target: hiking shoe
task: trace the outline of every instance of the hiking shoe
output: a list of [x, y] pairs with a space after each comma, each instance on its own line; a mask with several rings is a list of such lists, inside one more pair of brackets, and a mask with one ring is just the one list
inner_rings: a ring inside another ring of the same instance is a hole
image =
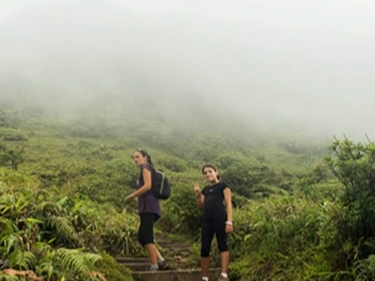
[[159, 271], [160, 270], [167, 270], [169, 269], [169, 265], [167, 264], [165, 260], [164, 261], [158, 262]]
[[152, 266], [150, 266], [149, 269], [149, 271], [158, 271], [159, 269], [159, 268]]
[[225, 277], [221, 275], [220, 274], [218, 281], [229, 281], [229, 278]]

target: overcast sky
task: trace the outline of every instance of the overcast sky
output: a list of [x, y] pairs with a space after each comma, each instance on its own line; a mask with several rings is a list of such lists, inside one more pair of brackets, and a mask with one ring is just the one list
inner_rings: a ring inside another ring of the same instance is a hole
[[132, 1], [128, 0], [47, 0], [0, 0], [0, 96], [26, 94], [36, 101], [41, 100], [46, 104], [53, 103], [57, 106], [89, 106], [107, 99], [123, 104], [136, 95], [160, 96], [170, 101], [176, 112], [183, 111], [186, 103], [198, 104], [196, 111], [216, 109], [224, 115], [231, 116], [267, 127], [288, 125], [311, 132], [334, 135], [362, 136], [366, 133], [375, 138], [375, 34], [375, 1], [323, 0], [302, 1], [298, 0], [241, 1], [153, 0]]

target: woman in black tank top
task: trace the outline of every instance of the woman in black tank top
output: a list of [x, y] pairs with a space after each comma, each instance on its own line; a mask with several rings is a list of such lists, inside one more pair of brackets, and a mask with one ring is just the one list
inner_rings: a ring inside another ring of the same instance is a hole
[[219, 281], [228, 281], [229, 279], [227, 274], [229, 261], [229, 251], [227, 245], [227, 233], [231, 233], [233, 229], [231, 191], [227, 184], [220, 181], [220, 177], [216, 166], [212, 164], [207, 164], [202, 167], [202, 173], [207, 181], [209, 182], [209, 185], [205, 186], [202, 191], [197, 183], [194, 183], [194, 189], [196, 200], [198, 207], [203, 213], [202, 229], [201, 234], [201, 258], [202, 280], [208, 281], [209, 257], [213, 236], [216, 235], [217, 242], [221, 257], [221, 270], [222, 272], [219, 278]]

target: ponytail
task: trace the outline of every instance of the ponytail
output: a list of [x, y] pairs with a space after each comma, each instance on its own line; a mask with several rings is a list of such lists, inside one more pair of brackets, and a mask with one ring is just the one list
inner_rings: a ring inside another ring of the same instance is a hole
[[151, 158], [151, 156], [147, 153], [148, 152], [142, 149], [138, 149], [135, 151], [137, 151], [142, 154], [143, 157], [147, 157], [146, 158], [147, 163], [151, 165], [152, 166], [153, 166]]
[[152, 167], [153, 165], [153, 164], [151, 160], [151, 156], [148, 154], [147, 153], [146, 158], [147, 163], [151, 165]]

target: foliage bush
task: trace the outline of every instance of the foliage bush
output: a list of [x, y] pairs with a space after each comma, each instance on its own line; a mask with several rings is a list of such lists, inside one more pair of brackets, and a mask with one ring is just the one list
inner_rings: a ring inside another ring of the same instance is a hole
[[243, 211], [235, 213], [235, 232], [231, 237], [231, 242], [232, 256], [237, 260], [240, 256], [239, 262], [243, 270], [239, 270], [239, 266], [235, 262], [233, 266], [236, 270], [237, 274], [243, 276], [240, 280], [312, 280], [308, 273], [308, 265], [311, 264], [314, 257], [319, 251], [318, 247], [320, 239], [319, 235], [319, 231], [326, 220], [327, 216], [326, 212], [307, 200], [300, 193], [293, 196], [274, 196], [269, 199], [262, 201], [252, 201]]
[[27, 139], [25, 133], [19, 130], [11, 128], [1, 128], [0, 126], [0, 138], [1, 138], [5, 141], [26, 141]]
[[[73, 118], [52, 121], [41, 116], [21, 121], [21, 115], [14, 118], [0, 110], [1, 132], [19, 133], [28, 138], [1, 138], [0, 152], [3, 156], [21, 142], [25, 149], [17, 171], [13, 171], [9, 158], [0, 171], [1, 189], [0, 203], [1, 259], [22, 272], [28, 269], [48, 280], [59, 280], [75, 274], [82, 280], [95, 280], [87, 273], [98, 270], [116, 279], [121, 274], [129, 274], [125, 269], [115, 267], [111, 256], [137, 256], [144, 253], [135, 241], [138, 222], [135, 201], [125, 207], [123, 199], [134, 187], [139, 172], [130, 158], [135, 148], [144, 147], [151, 153], [156, 166], [166, 171], [172, 185], [172, 198], [162, 202], [163, 218], [156, 224], [160, 231], [171, 232], [191, 239], [196, 259], [199, 254], [200, 213], [197, 209], [192, 189], [192, 182], [201, 180], [200, 167], [207, 161], [218, 165], [223, 179], [231, 186], [233, 193], [235, 232], [228, 237], [233, 261], [230, 266], [232, 280], [369, 280], [374, 279], [375, 219], [374, 206], [375, 144], [357, 144], [347, 140], [333, 142], [328, 156], [324, 159], [325, 165], [316, 165], [324, 151], [319, 144], [310, 148], [310, 143], [282, 141], [259, 143], [221, 134], [198, 133], [191, 136], [186, 132], [160, 124], [157, 119], [150, 123], [144, 121], [100, 119], [86, 117], [78, 122]], [[219, 265], [218, 253], [213, 243], [213, 265]]]
[[200, 228], [201, 217], [201, 213], [198, 209], [196, 203], [193, 190], [192, 185], [184, 184], [185, 185], [180, 185], [174, 188], [171, 197], [168, 201], [162, 203], [162, 211], [163, 215], [160, 221], [160, 227], [163, 231], [172, 233], [181, 234], [188, 234], [192, 237], [197, 238]]
[[[331, 223], [334, 227], [332, 238], [326, 241], [326, 247], [335, 250], [336, 254], [332, 254], [328, 256], [332, 271], [345, 272], [350, 272], [347, 278], [356, 278], [355, 271], [361, 269], [360, 280], [370, 279], [374, 272], [369, 270], [373, 264], [373, 257], [375, 246], [375, 211], [374, 207], [375, 203], [375, 144], [371, 142], [367, 144], [359, 143], [355, 143], [345, 138], [343, 141], [335, 140], [330, 147], [331, 154], [325, 158], [325, 162], [342, 186], [342, 191], [340, 195], [337, 199], [337, 211], [331, 218]], [[365, 274], [369, 274], [366, 278]]]
[[[140, 250], [132, 242], [135, 238], [134, 220], [129, 216], [122, 216], [108, 206], [104, 208], [95, 203], [79, 197], [70, 198], [41, 189], [8, 185], [0, 182], [0, 211], [1, 215], [0, 224], [1, 231], [0, 238], [0, 259], [8, 263], [9, 268], [23, 272], [28, 271], [45, 280], [82, 280], [100, 280], [92, 274], [96, 269], [96, 263], [103, 257], [95, 252], [101, 249], [111, 251], [113, 255], [132, 255]], [[111, 239], [111, 243], [107, 240], [109, 235]]]
[[130, 270], [124, 266], [116, 262], [113, 257], [106, 253], [106, 252], [102, 252], [100, 253], [103, 258], [104, 259], [99, 260], [97, 264], [97, 268], [99, 272], [105, 272], [105, 278], [109, 281], [133, 281]]

